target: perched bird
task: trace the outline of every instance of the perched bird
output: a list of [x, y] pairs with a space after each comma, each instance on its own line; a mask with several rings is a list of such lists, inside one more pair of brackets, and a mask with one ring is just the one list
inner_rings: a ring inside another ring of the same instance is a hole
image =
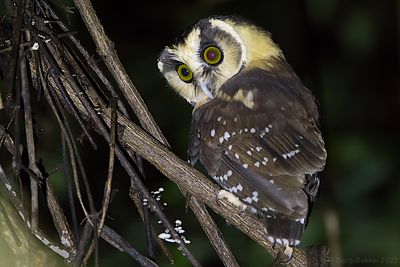
[[291, 247], [299, 244], [320, 184], [318, 173], [323, 170], [327, 155], [318, 125], [318, 112], [314, 97], [297, 76], [285, 59], [280, 49], [272, 40], [269, 33], [257, 26], [241, 18], [230, 16], [213, 16], [199, 21], [186, 30], [176, 43], [164, 48], [158, 60], [158, 68], [173, 89], [194, 106], [189, 140], [188, 155], [189, 161], [193, 166], [199, 159], [209, 174], [224, 190], [232, 193], [251, 210], [264, 218], [268, 238], [272, 243], [286, 247]]

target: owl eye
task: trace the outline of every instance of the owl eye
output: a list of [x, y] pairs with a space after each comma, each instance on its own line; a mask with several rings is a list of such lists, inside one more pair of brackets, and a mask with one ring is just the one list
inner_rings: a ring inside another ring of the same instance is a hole
[[202, 56], [203, 59], [207, 64], [212, 65], [216, 65], [222, 62], [223, 56], [222, 52], [218, 47], [214, 46], [208, 46], [208, 47], [204, 49]]
[[192, 81], [193, 77], [193, 73], [190, 69], [186, 64], [181, 64], [177, 66], [177, 72], [180, 79], [185, 82], [190, 83]]

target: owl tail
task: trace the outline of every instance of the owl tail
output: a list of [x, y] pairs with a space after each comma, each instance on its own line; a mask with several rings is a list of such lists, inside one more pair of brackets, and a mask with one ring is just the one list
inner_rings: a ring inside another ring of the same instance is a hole
[[268, 237], [269, 241], [275, 245], [292, 246], [297, 246], [300, 242], [301, 237], [303, 232], [305, 228], [306, 218], [295, 220], [296, 219], [291, 219], [286, 216], [281, 215], [278, 213], [269, 212], [265, 214], [265, 224]]

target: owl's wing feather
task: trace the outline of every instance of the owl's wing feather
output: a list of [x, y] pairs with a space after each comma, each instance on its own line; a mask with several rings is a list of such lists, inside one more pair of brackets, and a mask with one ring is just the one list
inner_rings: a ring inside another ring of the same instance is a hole
[[[249, 75], [245, 77], [240, 77], [229, 83], [225, 84], [218, 96], [195, 110], [193, 115], [188, 154], [193, 165], [198, 157], [209, 173], [221, 186], [237, 195], [241, 199], [267, 214], [272, 214], [276, 217], [276, 210], [281, 215], [280, 219], [290, 218], [297, 220], [305, 219], [307, 215], [309, 198], [307, 189], [308, 178], [323, 169], [325, 163], [326, 155], [322, 138], [316, 122], [318, 115], [312, 112], [316, 110], [313, 98], [308, 99], [292, 93], [281, 82], [277, 83], [273, 77], [256, 77]], [[298, 228], [294, 227], [292, 240], [296, 240], [304, 225], [300, 223]], [[279, 222], [284, 225], [284, 221]]]

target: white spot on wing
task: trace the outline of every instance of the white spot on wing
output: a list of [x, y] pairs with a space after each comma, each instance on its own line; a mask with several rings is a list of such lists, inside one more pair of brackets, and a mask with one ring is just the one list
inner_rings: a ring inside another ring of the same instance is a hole
[[214, 137], [215, 135], [215, 129], [211, 129], [210, 134], [211, 137]]
[[224, 133], [224, 137], [227, 141], [230, 137], [230, 134], [227, 132]]
[[243, 164], [242, 166], [247, 169], [248, 168], [248, 164]]
[[282, 155], [283, 158], [286, 159], [290, 158], [294, 156], [301, 151], [298, 149], [295, 150], [291, 151], [287, 153], [283, 154]]
[[244, 199], [244, 201], [251, 204], [253, 200], [252, 199], [251, 197], [248, 197]]
[[256, 129], [255, 128], [251, 128], [250, 131], [250, 133], [255, 133], [256, 131]]
[[260, 162], [257, 161], [254, 165], [257, 167], [261, 166], [260, 165]]
[[12, 186], [6, 183], [5, 184], [5, 185], [8, 191], [10, 191], [12, 187], [10, 187]]

